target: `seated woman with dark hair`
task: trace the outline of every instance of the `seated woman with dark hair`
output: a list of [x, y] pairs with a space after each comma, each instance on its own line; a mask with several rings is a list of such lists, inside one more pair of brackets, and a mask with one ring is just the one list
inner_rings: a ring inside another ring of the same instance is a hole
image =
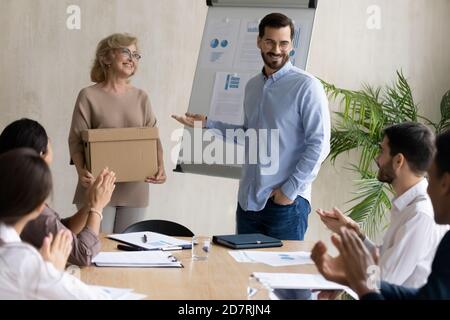
[[[31, 244], [37, 248], [41, 247], [44, 239], [49, 233], [55, 236], [62, 230], [70, 230], [72, 233], [72, 250], [69, 257], [69, 262], [76, 265], [83, 266], [89, 265], [92, 258], [100, 251], [100, 242], [98, 237], [102, 218], [102, 210], [110, 200], [114, 187], [115, 173], [105, 169], [97, 178], [95, 182], [88, 191], [85, 205], [79, 211], [69, 218], [61, 219], [57, 212], [45, 205], [41, 214], [34, 220], [27, 224], [21, 235], [22, 240]], [[9, 124], [3, 131], [0, 136], [0, 154], [13, 149], [26, 147], [34, 149], [48, 165], [51, 164], [53, 156], [51, 145], [45, 129], [36, 121], [28, 119], [20, 119]], [[112, 185], [105, 189], [105, 180], [112, 180]]]
[[[25, 226], [31, 221], [39, 216], [46, 206], [45, 202], [52, 189], [52, 178], [47, 164], [33, 149], [25, 148], [19, 148], [0, 154], [0, 219], [0, 299], [110, 299], [110, 296], [99, 288], [86, 285], [77, 278], [63, 271], [71, 250], [72, 236], [71, 232], [67, 230], [60, 230], [55, 235], [51, 234], [45, 238], [39, 253], [36, 249], [28, 244], [21, 242], [20, 235]], [[107, 175], [101, 184], [104, 189], [112, 189], [114, 184], [114, 177]], [[96, 215], [91, 215], [88, 219], [99, 219]]]

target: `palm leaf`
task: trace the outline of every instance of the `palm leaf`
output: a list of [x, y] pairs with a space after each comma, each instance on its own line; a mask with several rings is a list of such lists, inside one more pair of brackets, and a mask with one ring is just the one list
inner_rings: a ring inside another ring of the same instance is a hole
[[337, 87], [322, 80], [325, 91], [331, 99], [339, 101], [342, 111], [335, 113], [335, 120], [331, 135], [331, 149], [329, 157], [333, 165], [338, 156], [351, 150], [357, 150], [359, 154], [358, 165], [352, 165], [351, 170], [358, 172], [360, 179], [356, 181], [357, 190], [354, 198], [347, 202], [356, 204], [348, 210], [350, 217], [361, 224], [363, 229], [369, 236], [373, 236], [380, 230], [385, 219], [385, 213], [391, 206], [389, 198], [390, 188], [376, 179], [376, 175], [372, 170], [375, 164], [374, 160], [379, 150], [379, 145], [383, 137], [383, 130], [386, 126], [407, 121], [418, 121], [417, 106], [414, 102], [411, 89], [406, 79], [401, 71], [397, 71], [397, 81], [392, 85], [384, 88], [374, 87], [364, 83], [361, 90], [349, 90]]
[[347, 211], [352, 219], [361, 223], [363, 229], [370, 236], [376, 235], [381, 229], [385, 221], [385, 214], [391, 207], [389, 196], [392, 192], [390, 186], [379, 182], [373, 169], [375, 165], [374, 160], [379, 150], [378, 146], [383, 137], [383, 129], [387, 126], [408, 121], [416, 122], [420, 119], [432, 126], [439, 132], [450, 128], [450, 90], [446, 93], [442, 99], [440, 108], [441, 112], [441, 120], [438, 124], [418, 114], [418, 107], [414, 102], [412, 91], [406, 78], [401, 71], [396, 71], [397, 79], [392, 85], [381, 88], [364, 84], [361, 90], [349, 90], [340, 88], [321, 80], [327, 95], [332, 99], [338, 101], [342, 110], [334, 113], [334, 124], [331, 134], [331, 148], [329, 157], [333, 165], [340, 154], [355, 150], [359, 152], [359, 157], [357, 165], [353, 164], [350, 169], [357, 172], [360, 177], [355, 183], [357, 190], [354, 198], [347, 202], [356, 204]]
[[441, 120], [439, 123], [437, 132], [440, 133], [448, 129], [450, 129], [450, 89], [443, 97], [440, 106], [441, 116]]
[[407, 121], [417, 121], [417, 105], [414, 103], [410, 86], [408, 84], [406, 79], [401, 71], [397, 71], [397, 75], [398, 79], [396, 83], [392, 86], [387, 86], [384, 95], [384, 103], [383, 110], [387, 118], [387, 123], [392, 124], [399, 123]]
[[386, 212], [391, 209], [391, 205], [389, 195], [392, 191], [387, 185], [377, 180], [375, 174], [371, 173], [370, 176], [368, 175], [359, 180], [355, 181], [358, 191], [354, 192], [357, 195], [348, 203], [359, 201], [354, 206], [347, 211], [352, 219], [357, 222], [361, 223], [362, 228], [367, 235], [372, 238], [378, 234], [384, 227], [386, 223]]
[[331, 140], [331, 151], [330, 153], [331, 161], [334, 162], [338, 155], [356, 148], [357, 149], [369, 145], [373, 145], [373, 140], [369, 133], [363, 128], [362, 128], [352, 121], [350, 119], [346, 118], [344, 114], [340, 112], [336, 113], [337, 118], [340, 118], [336, 127], [332, 129]]

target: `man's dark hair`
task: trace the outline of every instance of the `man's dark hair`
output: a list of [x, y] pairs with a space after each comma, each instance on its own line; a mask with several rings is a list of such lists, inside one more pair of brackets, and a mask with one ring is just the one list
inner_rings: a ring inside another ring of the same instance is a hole
[[441, 176], [446, 172], [450, 173], [450, 130], [448, 130], [443, 133], [439, 134], [436, 138], [436, 150], [435, 161], [437, 169], [438, 175]]
[[24, 216], [30, 213], [34, 210], [46, 200], [50, 193], [52, 188], [52, 180], [49, 167], [35, 150], [28, 148], [18, 148], [6, 152], [0, 155], [0, 222], [10, 225], [14, 224]]
[[47, 152], [48, 138], [46, 131], [38, 122], [24, 117], [23, 119], [17, 120], [8, 125], [3, 131], [0, 136], [0, 154], [16, 148], [32, 148], [39, 154], [44, 154]]
[[394, 156], [400, 153], [405, 157], [408, 164], [412, 171], [419, 174], [425, 173], [428, 169], [433, 159], [434, 151], [434, 136], [430, 129], [423, 124], [412, 122], [404, 122], [404, 123], [393, 125], [384, 130], [384, 134], [389, 140], [390, 155]]
[[261, 21], [259, 25], [259, 38], [262, 38], [264, 36], [265, 28], [266, 27], [276, 28], [277, 29], [289, 26], [291, 31], [290, 37], [292, 41], [294, 34], [294, 25], [291, 19], [283, 14], [279, 13], [271, 13], [267, 15], [261, 20]]

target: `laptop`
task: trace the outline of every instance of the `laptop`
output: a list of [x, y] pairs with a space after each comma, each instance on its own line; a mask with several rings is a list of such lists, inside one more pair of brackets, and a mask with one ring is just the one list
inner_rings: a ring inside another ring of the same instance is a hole
[[251, 234], [246, 234], [224, 235], [219, 235], [213, 236], [213, 243], [221, 245], [234, 249], [262, 248], [273, 247], [280, 247], [283, 245], [281, 240], [258, 233]]

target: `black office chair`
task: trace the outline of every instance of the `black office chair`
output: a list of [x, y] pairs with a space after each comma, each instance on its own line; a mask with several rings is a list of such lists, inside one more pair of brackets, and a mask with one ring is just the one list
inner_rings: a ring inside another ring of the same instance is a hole
[[190, 237], [194, 236], [194, 233], [186, 227], [182, 225], [175, 222], [164, 220], [144, 220], [146, 221], [141, 221], [133, 224], [127, 227], [122, 233], [138, 232], [147, 231], [156, 232], [170, 236], [186, 237]]

